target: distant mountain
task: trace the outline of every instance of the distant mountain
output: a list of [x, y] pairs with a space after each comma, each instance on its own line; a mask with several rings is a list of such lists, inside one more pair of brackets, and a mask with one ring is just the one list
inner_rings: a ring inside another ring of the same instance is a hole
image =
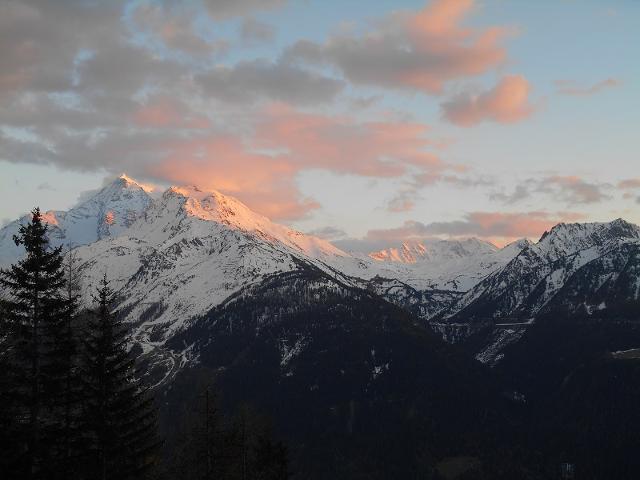
[[384, 275], [399, 279], [415, 288], [422, 290], [433, 289], [466, 292], [491, 273], [505, 265], [530, 243], [526, 240], [520, 240], [500, 249], [490, 243], [473, 238], [462, 240], [405, 241], [399, 248], [392, 247], [372, 253], [368, 256], [379, 264], [376, 268], [385, 270]]
[[392, 247], [368, 254], [375, 260], [414, 264], [418, 262], [443, 262], [484, 255], [494, 253], [499, 249], [492, 244], [473, 238], [462, 240], [425, 240], [421, 241], [417, 240], [411, 240], [403, 242], [401, 246], [397, 248]]

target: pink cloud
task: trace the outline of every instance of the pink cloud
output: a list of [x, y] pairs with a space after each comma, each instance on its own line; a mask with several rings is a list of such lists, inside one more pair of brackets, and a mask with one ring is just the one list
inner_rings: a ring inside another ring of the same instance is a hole
[[519, 122], [532, 114], [533, 108], [529, 103], [528, 97], [530, 88], [528, 81], [522, 75], [511, 75], [505, 77], [492, 89], [478, 95], [462, 94], [442, 104], [442, 114], [445, 119], [459, 126], [469, 127], [484, 121], [491, 121], [505, 124]]
[[502, 64], [506, 58], [506, 52], [499, 42], [511, 31], [502, 27], [476, 28], [462, 25], [463, 21], [474, 8], [474, 0], [436, 0], [429, 3], [420, 11], [394, 13], [377, 22], [375, 27], [363, 34], [343, 33], [332, 36], [323, 44], [300, 40], [286, 52], [286, 57], [314, 63], [329, 63], [339, 68], [352, 83], [419, 91], [432, 94], [440, 93], [445, 83], [452, 80], [482, 74]]
[[441, 171], [451, 167], [443, 162], [434, 154], [425, 150], [432, 145], [426, 135], [428, 127], [420, 123], [384, 121], [360, 122], [349, 116], [330, 116], [312, 113], [304, 113], [282, 105], [274, 105], [269, 108], [258, 127], [256, 135], [258, 144], [263, 147], [285, 149], [289, 157], [300, 166], [311, 168], [322, 168], [341, 173], [350, 173], [375, 177], [395, 177], [407, 173], [411, 167], [421, 171]]
[[239, 139], [229, 136], [214, 137], [177, 141], [165, 145], [167, 155], [161, 163], [148, 168], [154, 176], [179, 184], [193, 184], [203, 188], [216, 189], [238, 197], [251, 208], [272, 218], [283, 219], [300, 218], [319, 206], [315, 201], [303, 198], [294, 183], [294, 177], [297, 171], [296, 167], [284, 156], [259, 154], [249, 152]]
[[352, 174], [380, 178], [399, 177], [417, 172], [427, 172], [436, 177], [455, 167], [447, 164], [426, 150], [431, 145], [426, 135], [427, 127], [421, 124], [388, 121], [372, 122], [360, 122], [349, 116], [332, 116], [302, 112], [283, 105], [274, 105], [259, 114], [254, 134], [246, 139], [230, 134], [212, 134], [162, 141], [153, 147], [162, 161], [148, 166], [148, 170], [153, 176], [176, 183], [191, 183], [206, 188], [213, 188], [237, 196], [252, 208], [275, 219], [289, 219], [302, 217], [318, 206], [316, 202], [301, 195], [295, 183], [297, 174], [304, 170], [321, 169], [336, 173]]

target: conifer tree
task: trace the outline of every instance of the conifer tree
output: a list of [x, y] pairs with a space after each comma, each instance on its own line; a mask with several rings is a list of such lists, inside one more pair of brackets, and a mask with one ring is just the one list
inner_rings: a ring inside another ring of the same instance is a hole
[[60, 439], [61, 463], [59, 470], [65, 473], [64, 479], [77, 471], [80, 452], [82, 448], [80, 430], [82, 391], [79, 375], [78, 348], [79, 339], [78, 330], [80, 280], [77, 271], [77, 258], [75, 252], [69, 246], [64, 258], [63, 267], [65, 278], [64, 298], [67, 302], [63, 327], [57, 348], [61, 361], [63, 376], [62, 380], [63, 384], [60, 399], [60, 406], [62, 418], [62, 425]]
[[153, 464], [158, 443], [156, 429], [156, 417], [151, 398], [139, 379], [135, 377], [134, 360], [127, 350], [127, 330], [112, 310], [114, 294], [105, 275], [95, 295], [96, 310], [88, 325], [83, 352], [83, 386], [85, 398], [83, 413], [83, 429], [87, 436], [86, 441], [87, 448], [84, 474], [86, 479], [123, 480], [141, 477]]
[[47, 236], [48, 228], [38, 208], [34, 208], [30, 222], [20, 227], [18, 235], [14, 236], [15, 243], [24, 247], [26, 256], [8, 269], [0, 272], [0, 286], [3, 291], [3, 360], [9, 368], [8, 391], [9, 401], [15, 408], [13, 412], [15, 433], [14, 439], [18, 452], [12, 464], [18, 469], [20, 479], [52, 478], [58, 458], [58, 441], [62, 424], [59, 408], [66, 372], [63, 350], [67, 349], [65, 321], [69, 306], [62, 294], [65, 284], [62, 262], [61, 248], [50, 249]]

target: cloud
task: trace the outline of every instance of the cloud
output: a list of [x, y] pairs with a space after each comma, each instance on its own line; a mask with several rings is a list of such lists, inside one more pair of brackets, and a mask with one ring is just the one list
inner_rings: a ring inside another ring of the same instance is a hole
[[287, 4], [287, 0], [204, 0], [204, 4], [210, 16], [216, 20], [225, 20], [230, 18], [246, 16], [260, 11], [269, 10], [282, 7]]
[[638, 196], [638, 190], [640, 190], [640, 178], [633, 178], [631, 179], [626, 179], [621, 181], [617, 184], [617, 188], [624, 191], [622, 198], [627, 200], [630, 199], [634, 199], [636, 203], [640, 204], [640, 196]]
[[551, 175], [540, 178], [531, 178], [517, 185], [511, 193], [493, 192], [489, 195], [489, 199], [508, 205], [532, 198], [536, 193], [552, 195], [557, 201], [562, 201], [569, 205], [593, 204], [606, 201], [612, 198], [607, 192], [613, 187], [606, 183], [589, 181], [578, 176]]
[[506, 58], [506, 53], [500, 42], [509, 31], [501, 27], [477, 28], [461, 25], [462, 21], [471, 11], [474, 5], [473, 0], [435, 0], [416, 12], [399, 12], [386, 16], [362, 35], [351, 32], [334, 34], [321, 44], [306, 40], [298, 41], [287, 50], [285, 57], [292, 60], [331, 65], [338, 68], [351, 83], [435, 94], [441, 93], [444, 84], [453, 80], [482, 74], [502, 64]]
[[552, 192], [559, 198], [570, 204], [585, 204], [598, 203], [609, 199], [612, 197], [604, 192], [611, 186], [604, 184], [589, 182], [577, 176], [550, 176], [540, 181], [537, 190], [543, 192]]
[[513, 204], [528, 198], [531, 196], [531, 192], [527, 186], [523, 184], [516, 186], [513, 192], [509, 194], [505, 194], [504, 192], [494, 192], [490, 194], [489, 199], [500, 202], [506, 204]]
[[211, 127], [210, 121], [204, 115], [193, 112], [185, 104], [174, 98], [162, 95], [158, 95], [147, 99], [145, 103], [139, 106], [133, 113], [133, 121], [137, 126], [144, 127], [168, 127], [194, 129], [206, 129]]
[[[430, 144], [424, 125], [401, 122], [362, 122], [348, 116], [332, 116], [302, 112], [283, 105], [274, 105], [264, 110], [258, 117], [253, 136], [243, 139], [232, 134], [217, 134], [195, 135], [187, 139], [178, 137], [162, 141], [157, 139], [150, 144], [142, 144], [144, 151], [163, 160], [147, 165], [146, 170], [159, 179], [183, 183], [192, 183], [214, 188], [236, 195], [251, 207], [274, 218], [283, 219], [300, 218], [318, 207], [317, 203], [303, 197], [296, 187], [295, 181], [297, 174], [305, 170], [319, 169], [337, 173], [352, 174], [377, 178], [398, 178], [416, 171], [431, 172], [436, 175], [452, 168], [425, 150]], [[126, 154], [134, 159], [138, 153], [137, 149]]]
[[259, 21], [254, 18], [245, 18], [240, 27], [240, 36], [243, 42], [247, 45], [260, 45], [271, 42], [275, 37], [275, 29], [270, 25]]
[[101, 105], [106, 104], [114, 100], [126, 101], [147, 85], [154, 85], [155, 89], [175, 87], [188, 73], [178, 61], [172, 59], [159, 57], [151, 51], [143, 47], [122, 43], [114, 40], [110, 43], [106, 43], [86, 59], [76, 62], [75, 69], [78, 80], [75, 90], [82, 95], [91, 96], [93, 102], [104, 101]]
[[561, 212], [553, 213], [542, 211], [531, 211], [527, 212], [472, 212], [465, 215], [462, 220], [447, 221], [424, 223], [417, 221], [406, 221], [401, 227], [386, 229], [376, 229], [368, 231], [365, 237], [361, 239], [346, 239], [334, 243], [341, 248], [367, 253], [387, 247], [409, 239], [422, 239], [437, 236], [442, 236], [450, 238], [463, 237], [477, 237], [501, 245], [522, 237], [538, 238], [547, 231], [558, 223], [576, 221], [584, 218], [581, 214], [570, 212]]
[[112, 2], [89, 2], [78, 0], [73, 0], [62, 2], [44, 2], [24, 0], [0, 2], [0, 98], [10, 92], [26, 88], [37, 91], [64, 90], [72, 87], [73, 80], [72, 71], [79, 45], [88, 50], [94, 49], [120, 35], [123, 31], [120, 19], [123, 2], [116, 0]]
[[[299, 108], [328, 104], [347, 90], [345, 81], [329, 74], [330, 69], [310, 67], [294, 56], [277, 60], [257, 59], [219, 64], [222, 43], [203, 27], [235, 18], [230, 30], [234, 36], [236, 25], [246, 25], [249, 37], [268, 36], [252, 19], [261, 9], [282, 7], [284, 1], [212, 1], [177, 5], [170, 2], [139, 4], [133, 11], [122, 1], [69, 0], [64, 2], [1, 1], [0, 5], [0, 158], [11, 162], [53, 164], [65, 170], [127, 172], [138, 178], [175, 183], [194, 183], [238, 196], [251, 207], [276, 219], [302, 218], [319, 205], [298, 189], [297, 179], [301, 172], [319, 170], [378, 179], [397, 178], [414, 188], [389, 206], [396, 210], [409, 209], [418, 188], [439, 182], [467, 186], [476, 181], [464, 174], [462, 166], [446, 163], [435, 153], [441, 149], [426, 125], [375, 112], [335, 113], [334, 106], [319, 113]], [[505, 54], [499, 43], [505, 32], [501, 29], [463, 27], [462, 22], [472, 9], [471, 1], [435, 2], [420, 12], [402, 12], [385, 17], [364, 35], [344, 33], [318, 46], [324, 61], [339, 67], [348, 78], [363, 78], [363, 83], [432, 93], [439, 91], [446, 82], [487, 71], [501, 64]], [[382, 97], [375, 95], [361, 100], [365, 109]], [[205, 6], [212, 20], [194, 15]], [[344, 70], [331, 59], [347, 62]], [[357, 61], [351, 66], [351, 53]]]
[[390, 120], [372, 121], [361, 121], [349, 116], [333, 116], [298, 111], [285, 105], [273, 105], [266, 112], [258, 127], [256, 135], [259, 145], [265, 148], [277, 148], [284, 149], [289, 157], [297, 162], [310, 168], [324, 169], [340, 173], [348, 173], [378, 178], [397, 177], [416, 171], [438, 173], [454, 167], [445, 163], [428, 149], [432, 144], [427, 135], [428, 127], [424, 124]]
[[529, 103], [528, 97], [530, 88], [528, 81], [521, 75], [504, 76], [495, 87], [478, 95], [464, 94], [459, 95], [441, 104], [442, 112], [442, 117], [450, 122], [462, 127], [469, 127], [487, 121], [505, 124], [518, 122], [530, 116], [534, 109]]
[[261, 99], [304, 105], [320, 104], [332, 101], [342, 90], [344, 86], [342, 81], [315, 73], [290, 64], [261, 60], [241, 61], [232, 67], [218, 66], [211, 70], [196, 77], [197, 83], [201, 85], [207, 95], [228, 102], [243, 104], [256, 102]]
[[634, 178], [632, 179], [627, 179], [620, 181], [617, 185], [619, 189], [640, 189], [640, 178]]
[[448, 173], [438, 168], [422, 170], [413, 174], [404, 182], [405, 186], [386, 204], [386, 211], [393, 213], [401, 213], [410, 211], [414, 208], [416, 203], [420, 198], [420, 191], [425, 187], [433, 186], [437, 184], [444, 184], [459, 188], [472, 188], [490, 186], [496, 184], [493, 179], [473, 173], [463, 175], [459, 175], [460, 172], [467, 172], [467, 167], [463, 165], [449, 165], [447, 169], [458, 173]]
[[45, 190], [52, 191], [56, 191], [57, 189], [49, 184], [48, 182], [44, 182], [40, 184], [36, 187], [36, 189], [41, 191]]
[[617, 87], [623, 84], [619, 79], [613, 78], [608, 78], [598, 82], [589, 86], [579, 86], [576, 81], [564, 80], [559, 80], [555, 82], [557, 93], [565, 95], [582, 96], [586, 96], [596, 94], [604, 90]]
[[[171, 3], [133, 12], [129, 23], [124, 3], [71, 0], [64, 2], [0, 2], [0, 118], [0, 158], [16, 163], [53, 164], [61, 168], [85, 171], [129, 172], [133, 176], [167, 181], [196, 183], [235, 194], [258, 210], [275, 218], [300, 218], [319, 205], [299, 192], [294, 178], [303, 169], [316, 167], [313, 160], [306, 162], [294, 157], [297, 145], [280, 144], [286, 137], [272, 137], [263, 123], [270, 121], [262, 107], [248, 108], [246, 102], [276, 99], [293, 103], [319, 103], [331, 100], [342, 88], [342, 82], [307, 71], [297, 66], [262, 60], [221, 67], [200, 61], [196, 64], [171, 55], [140, 39], [140, 25], [171, 47], [196, 52], [210, 48], [198, 42], [190, 7], [171, 8]], [[275, 7], [284, 2], [234, 2], [208, 2], [209, 12], [215, 10], [216, 19], [249, 14], [264, 6]], [[261, 145], [271, 145], [272, 152], [261, 152], [254, 137], [259, 126]], [[279, 149], [292, 149], [290, 155], [272, 153]], [[327, 161], [320, 168], [334, 169]]]
[[[214, 188], [239, 197], [252, 208], [276, 219], [301, 218], [318, 207], [317, 203], [306, 197], [297, 189], [296, 178], [301, 171], [319, 169], [336, 173], [360, 175], [375, 178], [399, 178], [419, 172], [437, 176], [457, 168], [442, 161], [430, 152], [431, 143], [426, 125], [387, 119], [365, 122], [349, 116], [336, 116], [308, 113], [283, 105], [273, 105], [230, 122], [226, 115], [223, 122], [217, 122], [205, 116], [180, 99], [161, 95], [150, 95], [139, 103], [128, 101], [126, 115], [113, 113], [113, 123], [98, 123], [84, 132], [78, 124], [83, 120], [94, 121], [93, 116], [75, 118], [71, 115], [61, 123], [54, 122], [56, 111], [41, 111], [50, 120], [34, 130], [43, 138], [21, 138], [10, 132], [0, 131], [0, 156], [15, 162], [33, 162], [52, 163], [64, 168], [89, 171], [103, 169], [115, 173], [127, 172], [134, 176], [164, 182], [197, 184], [205, 188]], [[25, 119], [38, 114], [38, 103]], [[77, 126], [69, 134], [68, 122]]]
[[157, 3], [159, 4], [142, 4], [137, 6], [132, 16], [138, 27], [155, 39], [159, 40], [168, 48], [185, 52], [192, 55], [221, 54], [226, 52], [229, 46], [228, 42], [221, 39], [210, 39], [198, 34], [195, 27], [195, 22], [198, 14], [197, 10], [186, 8], [177, 8], [171, 9], [170, 4]]
[[412, 210], [415, 205], [415, 201], [416, 191], [405, 191], [400, 193], [388, 202], [387, 207], [387, 211], [395, 213], [406, 212]]
[[309, 235], [312, 235], [323, 239], [330, 240], [335, 240], [340, 239], [346, 237], [346, 233], [344, 230], [330, 226], [319, 228], [305, 232]]
[[364, 110], [369, 108], [378, 103], [382, 100], [383, 96], [381, 95], [370, 95], [372, 96], [362, 97], [351, 99], [351, 104], [354, 109], [359, 110]]

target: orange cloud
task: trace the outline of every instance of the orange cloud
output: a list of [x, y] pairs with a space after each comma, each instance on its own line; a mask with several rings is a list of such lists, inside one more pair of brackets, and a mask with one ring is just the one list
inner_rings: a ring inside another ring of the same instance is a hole
[[517, 122], [526, 118], [533, 112], [533, 108], [528, 101], [530, 87], [528, 82], [522, 75], [511, 75], [505, 77], [492, 89], [479, 95], [473, 95], [465, 94], [457, 96], [441, 105], [443, 117], [456, 125], [466, 127], [472, 126], [484, 121], [492, 121], [505, 124]]

